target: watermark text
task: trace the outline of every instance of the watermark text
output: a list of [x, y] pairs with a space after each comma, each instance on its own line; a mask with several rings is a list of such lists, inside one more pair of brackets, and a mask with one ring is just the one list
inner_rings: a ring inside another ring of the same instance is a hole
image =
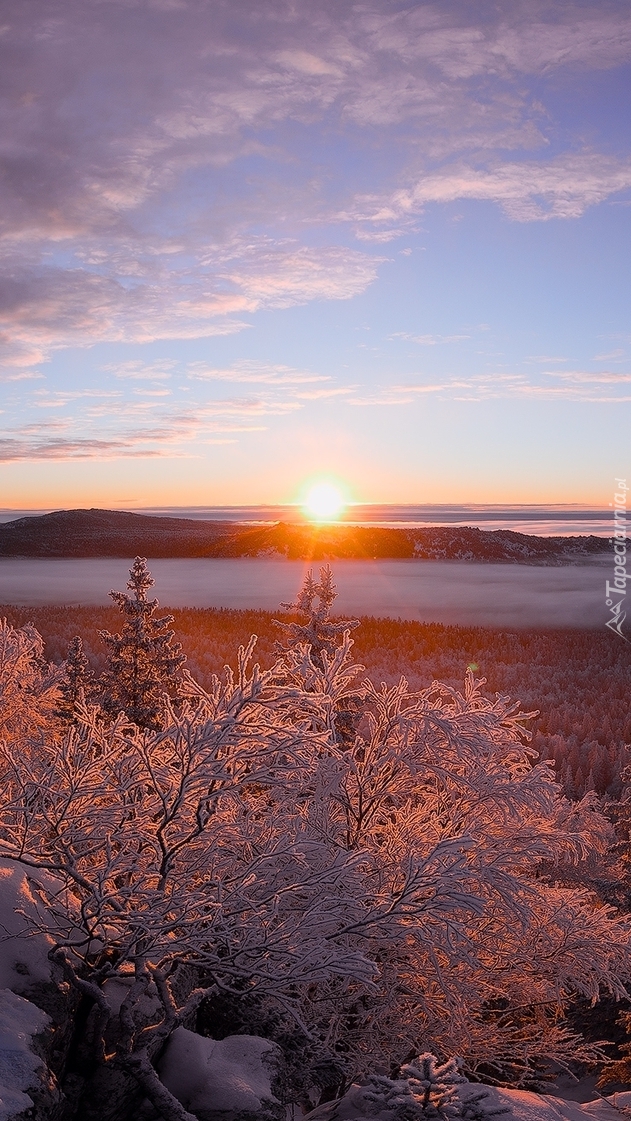
[[625, 641], [629, 641], [622, 629], [626, 616], [624, 605], [626, 596], [627, 582], [631, 578], [627, 572], [627, 493], [629, 488], [625, 479], [615, 478], [616, 489], [612, 505], [613, 509], [613, 535], [611, 539], [614, 556], [613, 580], [606, 580], [606, 605], [609, 609], [610, 617], [606, 623], [607, 628], [615, 632]]

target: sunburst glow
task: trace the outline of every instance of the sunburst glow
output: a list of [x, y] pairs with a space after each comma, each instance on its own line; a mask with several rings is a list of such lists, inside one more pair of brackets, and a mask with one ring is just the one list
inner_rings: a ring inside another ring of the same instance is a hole
[[340, 489], [330, 482], [321, 482], [311, 487], [307, 494], [305, 505], [306, 512], [312, 519], [319, 520], [333, 519], [339, 516], [345, 506], [345, 501]]

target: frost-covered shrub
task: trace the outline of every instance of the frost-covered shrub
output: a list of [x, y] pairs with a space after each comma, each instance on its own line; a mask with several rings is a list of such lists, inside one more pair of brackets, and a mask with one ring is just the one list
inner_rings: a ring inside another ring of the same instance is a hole
[[48, 664], [44, 657], [44, 643], [38, 632], [30, 624], [14, 629], [4, 618], [0, 623], [0, 739], [4, 739], [11, 743], [15, 752], [29, 740], [33, 742], [41, 734], [57, 734], [62, 728], [57, 714], [61, 700], [60, 686], [63, 680], [63, 673], [58, 667]]
[[[348, 633], [332, 652], [318, 646], [318, 669], [305, 626], [284, 656], [290, 681], [319, 697], [329, 745], [304, 777], [310, 820], [332, 845], [360, 856], [366, 897], [377, 902], [398, 931], [389, 944], [373, 918], [355, 931], [380, 970], [378, 995], [333, 983], [310, 995], [303, 1013], [316, 1036], [363, 1071], [380, 1058], [432, 1046], [440, 1055], [463, 1054], [467, 1071], [490, 1082], [527, 1086], [541, 1083], [541, 1052], [560, 1061], [588, 1059], [596, 1053], [564, 1025], [558, 1013], [578, 994], [597, 1000], [603, 987], [619, 998], [628, 975], [628, 930], [610, 908], [595, 906], [588, 891], [552, 884], [541, 868], [575, 864], [606, 846], [612, 835], [592, 796], [575, 805], [562, 798], [549, 763], [536, 763], [524, 723], [529, 717], [506, 697], [486, 698], [469, 671], [463, 692], [434, 682], [430, 688], [411, 692], [404, 678], [395, 686], [376, 689], [350, 661], [351, 640]], [[348, 696], [361, 696], [362, 714], [350, 743], [336, 735], [336, 714]]]

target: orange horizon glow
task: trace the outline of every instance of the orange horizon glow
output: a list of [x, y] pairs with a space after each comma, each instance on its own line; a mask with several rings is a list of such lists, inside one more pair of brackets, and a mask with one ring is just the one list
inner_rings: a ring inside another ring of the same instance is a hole
[[343, 502], [336, 514], [320, 514], [310, 513], [305, 502], [294, 499], [239, 500], [219, 499], [173, 500], [172, 496], [159, 500], [155, 495], [145, 501], [139, 499], [129, 502], [101, 496], [79, 497], [68, 496], [66, 500], [37, 502], [29, 501], [20, 502], [18, 498], [0, 505], [0, 512], [6, 514], [14, 512], [18, 515], [38, 514], [63, 510], [98, 509], [137, 512], [167, 509], [242, 509], [256, 507], [285, 507], [302, 511], [304, 516], [316, 523], [328, 520], [336, 521], [342, 513], [371, 506], [463, 507], [473, 510], [477, 508], [518, 508], [574, 510], [578, 512], [592, 509], [607, 510], [612, 502], [602, 497], [577, 501], [546, 500], [539, 497], [530, 499], [522, 497], [511, 501], [505, 497], [481, 498], [440, 497], [424, 498], [370, 498]]
[[553, 506], [607, 509], [613, 490], [605, 490], [606, 480], [600, 479], [597, 493], [590, 489], [561, 492], [556, 488], [495, 487], [463, 485], [461, 481], [423, 479], [421, 485], [414, 479], [391, 478], [377, 479], [348, 469], [318, 477], [316, 473], [300, 482], [265, 477], [231, 480], [222, 486], [216, 480], [200, 479], [192, 484], [186, 479], [169, 480], [127, 479], [127, 488], [120, 478], [90, 478], [92, 465], [86, 465], [88, 478], [50, 478], [62, 464], [49, 465], [49, 479], [28, 480], [31, 485], [24, 486], [23, 480], [11, 479], [13, 464], [3, 467], [4, 475], [0, 511], [38, 512], [64, 509], [91, 508], [127, 510], [167, 507], [292, 506], [305, 508], [310, 486], [325, 480], [340, 489], [345, 507], [369, 505]]

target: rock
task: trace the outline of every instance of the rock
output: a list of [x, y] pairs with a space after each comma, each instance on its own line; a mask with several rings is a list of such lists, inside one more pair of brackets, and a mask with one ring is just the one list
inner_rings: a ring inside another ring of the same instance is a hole
[[57, 1121], [62, 1118], [63, 1100], [55, 1080], [35, 1048], [34, 1037], [43, 1032], [48, 1024], [48, 1016], [31, 1002], [4, 988], [0, 993], [0, 1121], [50, 1121]]
[[281, 1050], [271, 1041], [248, 1035], [229, 1036], [219, 1041], [201, 1036], [180, 1026], [170, 1039], [159, 1066], [161, 1080], [180, 1102], [201, 1121], [283, 1121], [285, 1108], [272, 1092], [271, 1083], [280, 1070]]

